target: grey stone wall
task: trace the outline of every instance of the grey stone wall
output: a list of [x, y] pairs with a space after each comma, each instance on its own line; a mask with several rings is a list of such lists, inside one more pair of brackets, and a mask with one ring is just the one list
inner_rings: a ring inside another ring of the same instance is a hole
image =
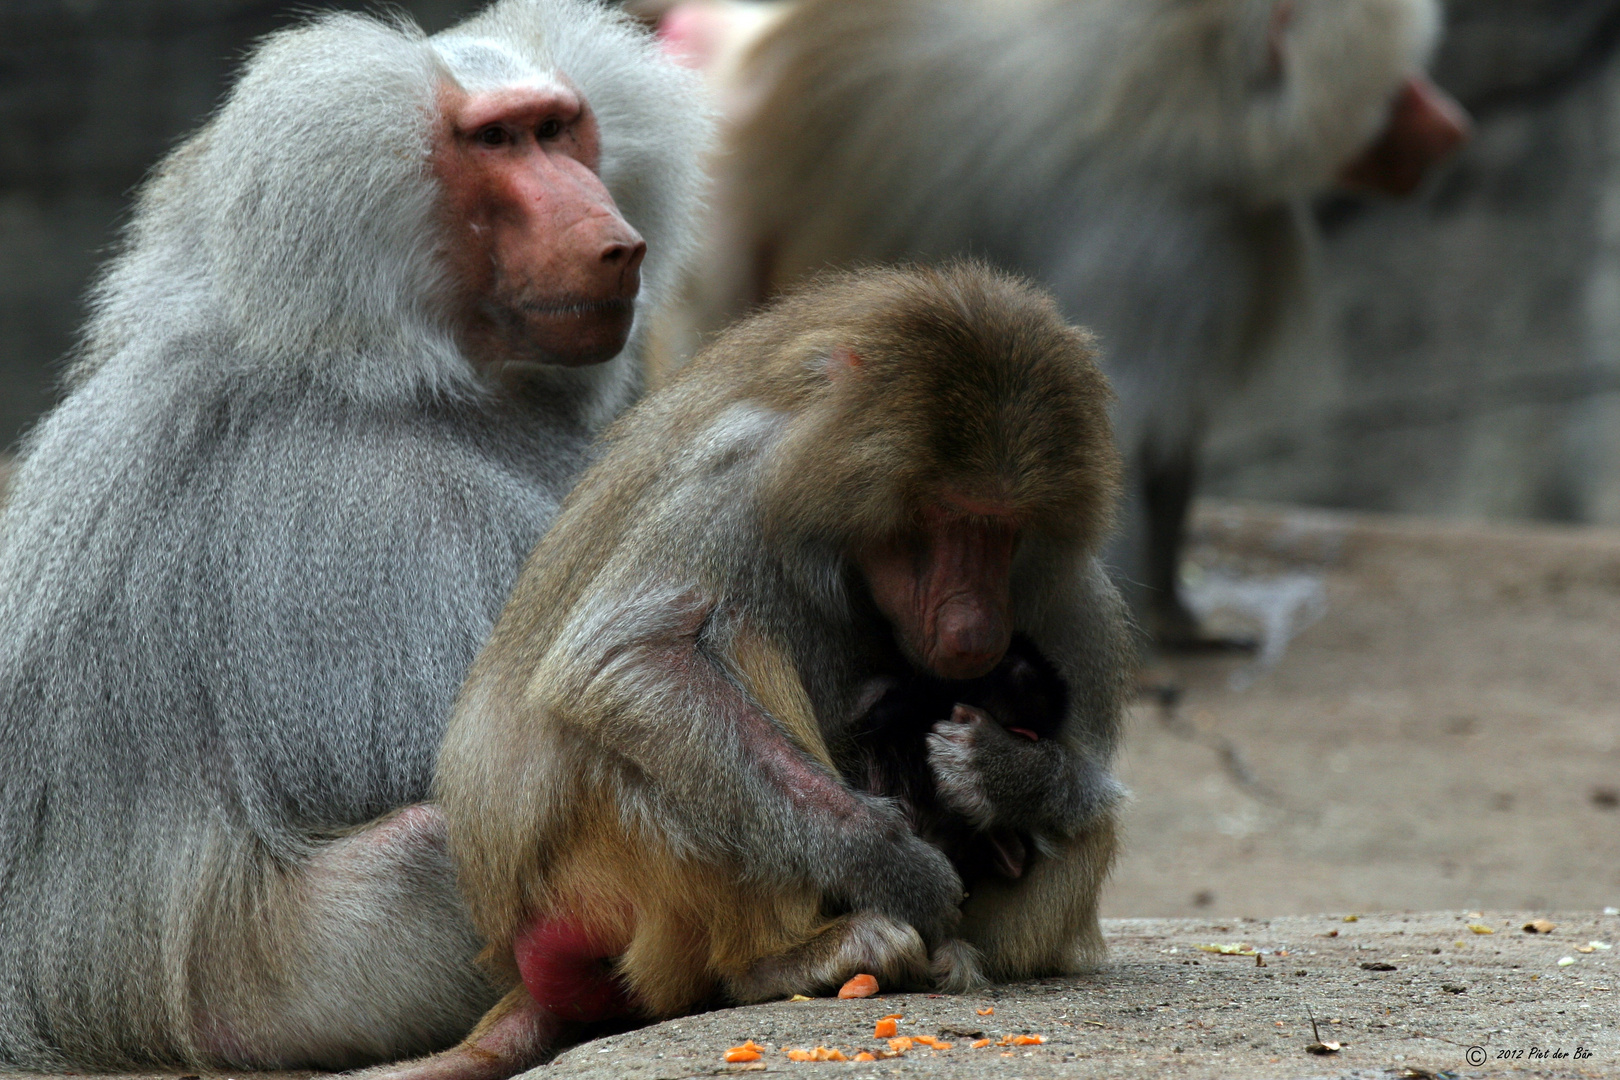
[[[158, 159], [210, 113], [251, 42], [314, 8], [366, 7], [360, 0], [296, 3], [285, 0], [0, 0], [0, 452], [50, 403], [58, 363], [71, 344], [82, 317], [82, 295], [126, 211], [131, 190]], [[408, 0], [395, 6], [410, 12], [430, 31], [444, 27], [476, 4], [471, 0]]]
[[1455, 0], [1435, 76], [1476, 114], [1476, 140], [1418, 198], [1404, 202], [1327, 201], [1320, 207], [1319, 291], [1313, 331], [1287, 349], [1216, 426], [1205, 474], [1213, 493], [1332, 506], [1469, 516], [1620, 522], [1620, 66], [1612, 61], [1620, 8], [1614, 0]]

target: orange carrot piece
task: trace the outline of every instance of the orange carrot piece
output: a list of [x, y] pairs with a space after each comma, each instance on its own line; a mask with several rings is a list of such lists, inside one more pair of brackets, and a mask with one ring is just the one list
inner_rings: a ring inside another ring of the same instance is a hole
[[762, 1057], [759, 1052], [738, 1047], [727, 1050], [723, 1059], [728, 1063], [741, 1063], [758, 1061]]
[[878, 1060], [873, 1054], [867, 1051], [860, 1051], [854, 1056], [853, 1060], [857, 1062], [868, 1062]]
[[982, 1016], [988, 1016], [993, 1015], [995, 1011], [993, 1007], [988, 1007], [975, 1010], [977, 1015]]
[[908, 1037], [889, 1038], [888, 1045], [891, 1051], [897, 1053], [902, 1053], [912, 1048], [913, 1040]]
[[991, 1044], [991, 1040], [988, 1038], [981, 1038], [974, 1041], [971, 1045], [974, 1049], [987, 1047]]
[[877, 1021], [874, 1031], [874, 1038], [889, 1038], [897, 1035], [897, 1023], [895, 1019], [885, 1018]]
[[870, 997], [878, 993], [879, 987], [877, 980], [869, 974], [858, 974], [843, 984], [838, 993], [839, 999], [853, 999]]
[[1044, 1037], [1039, 1035], [1019, 1035], [1012, 1040], [1013, 1045], [1039, 1045], [1044, 1043]]

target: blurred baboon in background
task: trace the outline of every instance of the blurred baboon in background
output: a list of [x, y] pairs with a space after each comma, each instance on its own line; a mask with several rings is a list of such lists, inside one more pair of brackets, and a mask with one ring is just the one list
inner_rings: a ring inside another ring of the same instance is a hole
[[[437, 1049], [465, 1036], [498, 995], [473, 961], [480, 944], [456, 892], [441, 818], [424, 801], [452, 698], [527, 555], [584, 463], [589, 440], [638, 393], [641, 308], [670, 291], [687, 241], [707, 123], [691, 84], [628, 19], [587, 0], [508, 0], [431, 40], [406, 23], [332, 14], [265, 41], [212, 121], [162, 163], [139, 197], [124, 249], [105, 271], [67, 397], [27, 440], [0, 523], [0, 1065], [44, 1069], [347, 1067]], [[529, 1060], [534, 1047], [497, 1040], [459, 1063]]]
[[[695, 280], [698, 331], [713, 331], [774, 292], [824, 267], [970, 253], [1027, 274], [1054, 290], [1066, 314], [1097, 331], [1119, 400], [1116, 425], [1128, 470], [1123, 527], [1109, 554], [1144, 622], [1166, 646], [1210, 645], [1177, 593], [1179, 551], [1206, 417], [1273, 345], [1303, 295], [1307, 199], [1339, 183], [1393, 192], [1409, 191], [1466, 137], [1467, 116], [1420, 72], [1439, 29], [1433, 0], [801, 0], [770, 20], [737, 21], [735, 0], [692, 0], [664, 14], [671, 50], [699, 58], [743, 56], [721, 74], [734, 128], [719, 163], [710, 263]], [[749, 50], [735, 40], [753, 24], [766, 28]]]

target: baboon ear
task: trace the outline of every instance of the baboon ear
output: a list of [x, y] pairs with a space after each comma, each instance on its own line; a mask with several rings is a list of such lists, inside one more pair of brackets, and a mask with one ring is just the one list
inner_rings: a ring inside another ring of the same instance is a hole
[[825, 371], [831, 381], [857, 374], [862, 370], [864, 362], [861, 356], [847, 346], [839, 346], [831, 351], [825, 360]]

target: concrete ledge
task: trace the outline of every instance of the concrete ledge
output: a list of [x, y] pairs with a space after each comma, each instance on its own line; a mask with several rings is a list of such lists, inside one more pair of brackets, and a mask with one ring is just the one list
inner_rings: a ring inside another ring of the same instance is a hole
[[[1294, 917], [1235, 922], [1157, 919], [1112, 919], [1104, 925], [1113, 952], [1107, 968], [1088, 976], [1000, 987], [972, 996], [888, 995], [865, 1001], [817, 1000], [739, 1008], [673, 1021], [579, 1046], [529, 1077], [631, 1077], [659, 1080], [728, 1073], [723, 1051], [750, 1038], [771, 1049], [753, 1071], [809, 1076], [1050, 1077], [1298, 1078], [1311, 1077], [1620, 1077], [1620, 950], [1578, 952], [1593, 940], [1620, 945], [1620, 916], [1486, 912]], [[852, 1064], [791, 1062], [781, 1048], [833, 1047], [847, 1055], [886, 1047], [871, 1034], [877, 1018], [901, 1012], [900, 1033], [935, 1036], [952, 1044], [948, 1052], [916, 1047], [897, 1059]], [[981, 1031], [988, 1039], [1027, 1033], [1045, 1037], [1042, 1045], [975, 1048], [956, 1030]], [[1306, 1008], [1315, 1013], [1324, 1040], [1345, 1044], [1332, 1056], [1317, 1057], [1304, 1050], [1314, 1040]], [[1198, 947], [1240, 944], [1259, 950], [1261, 957], [1213, 954]], [[1557, 924], [1550, 934], [1527, 934], [1520, 927], [1538, 917]]]

